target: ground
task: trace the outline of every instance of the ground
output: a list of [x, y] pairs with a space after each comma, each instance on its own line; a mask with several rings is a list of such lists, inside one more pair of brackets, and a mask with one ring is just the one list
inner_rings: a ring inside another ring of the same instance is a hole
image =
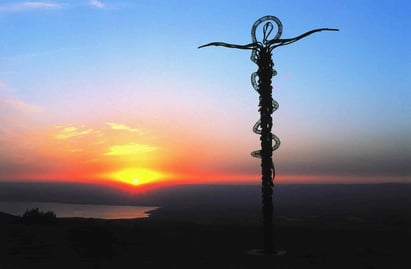
[[223, 219], [208, 222], [188, 221], [189, 218], [180, 220], [161, 218], [154, 214], [152, 218], [146, 219], [118, 220], [74, 219], [59, 219], [45, 223], [22, 223], [20, 218], [0, 213], [0, 269], [43, 268], [218, 268], [362, 268], [366, 269], [387, 268], [411, 268], [411, 263], [408, 258], [411, 239], [409, 223], [398, 220], [385, 222], [377, 219], [359, 219], [348, 216], [332, 217], [276, 218], [275, 237], [279, 249], [286, 250], [287, 254], [280, 257], [248, 255], [248, 251], [262, 246], [262, 232], [259, 224]]

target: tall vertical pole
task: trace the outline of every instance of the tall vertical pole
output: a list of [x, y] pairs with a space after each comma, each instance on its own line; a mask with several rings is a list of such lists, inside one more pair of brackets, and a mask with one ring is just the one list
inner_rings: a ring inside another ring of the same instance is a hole
[[[273, 192], [275, 172], [272, 156], [272, 152], [278, 148], [280, 144], [280, 140], [272, 132], [272, 127], [273, 123], [272, 114], [278, 108], [278, 104], [272, 97], [272, 90], [271, 81], [272, 77], [276, 75], [276, 71], [273, 69], [272, 52], [276, 47], [287, 45], [297, 41], [313, 33], [323, 31], [338, 31], [338, 29], [321, 28], [312, 30], [293, 38], [285, 39], [280, 39], [282, 32], [282, 23], [276, 16], [264, 16], [256, 21], [253, 25], [251, 31], [252, 41], [254, 42], [244, 45], [239, 45], [220, 42], [213, 42], [200, 46], [199, 48], [210, 46], [222, 46], [230, 48], [245, 49], [252, 50], [251, 60], [258, 65], [258, 70], [251, 75], [251, 82], [254, 88], [259, 94], [259, 104], [260, 120], [254, 125], [253, 130], [255, 133], [260, 134], [261, 150], [257, 150], [250, 153], [254, 157], [261, 158], [262, 190], [264, 245], [263, 251], [258, 250], [256, 253], [268, 255], [280, 255], [284, 253], [276, 249], [274, 237], [273, 217], [274, 213], [273, 198]], [[266, 22], [263, 27], [263, 37], [262, 41], [257, 41], [256, 34], [257, 27], [264, 22]], [[273, 39], [268, 39], [274, 28], [273, 22], [277, 25], [277, 31]]]
[[272, 253], [274, 248], [273, 242], [273, 209], [273, 183], [274, 169], [272, 157], [273, 141], [271, 129], [272, 131], [273, 119], [272, 121], [273, 105], [271, 79], [273, 75], [271, 52], [266, 47], [260, 51], [259, 59], [257, 60], [258, 68], [257, 74], [259, 78], [258, 87], [260, 96], [259, 105], [260, 109], [261, 133], [260, 139], [261, 143], [261, 160], [262, 182], [262, 193], [263, 215], [264, 243], [264, 254]]

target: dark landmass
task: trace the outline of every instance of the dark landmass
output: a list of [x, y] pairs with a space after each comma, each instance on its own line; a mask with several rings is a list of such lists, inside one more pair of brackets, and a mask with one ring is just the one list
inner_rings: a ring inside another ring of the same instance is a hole
[[[102, 185], [91, 184], [47, 183], [0, 183], [0, 201], [21, 201], [54, 202], [81, 204], [157, 206], [161, 208], [152, 213], [154, 218], [169, 220], [212, 221], [219, 219], [251, 221], [260, 221], [261, 195], [260, 185], [178, 185], [165, 188], [159, 188], [143, 193], [137, 193], [133, 195]], [[411, 184], [399, 183], [385, 184], [277, 184], [274, 189], [275, 216], [290, 218], [298, 218], [312, 216], [345, 216], [353, 218], [384, 218], [388, 221], [410, 217], [411, 201]]]
[[[189, 204], [196, 206], [230, 205], [238, 207], [260, 206], [260, 185], [257, 183], [253, 185], [178, 185], [163, 188], [159, 187], [146, 192], [131, 194], [106, 185], [74, 183], [16, 182], [0, 182], [0, 201], [21, 201], [56, 202], [82, 204], [129, 205], [175, 207], [185, 206]], [[403, 183], [388, 183], [384, 184], [276, 184], [274, 190], [274, 198], [279, 210], [287, 209], [287, 213], [299, 214], [311, 210], [325, 210], [324, 206], [332, 204], [334, 211], [339, 210], [338, 214], [354, 209], [370, 211], [392, 210], [397, 207], [399, 210], [408, 209], [411, 204], [411, 184]]]
[[[26, 223], [19, 217], [0, 213], [0, 268], [165, 268], [375, 268], [411, 268], [411, 263], [408, 257], [411, 245], [410, 184], [365, 184], [361, 185], [277, 185], [275, 189], [275, 240], [278, 248], [286, 250], [287, 254], [281, 257], [247, 255], [248, 250], [262, 247], [262, 235], [260, 210], [260, 188], [254, 185], [230, 186], [215, 185], [177, 186], [167, 189], [159, 189], [139, 197], [127, 197], [129, 204], [161, 206], [148, 219], [108, 220], [73, 218], [60, 218], [44, 223]], [[114, 203], [128, 202], [124, 198], [106, 192], [94, 194], [103, 203], [107, 203], [107, 197]], [[59, 199], [69, 199], [69, 192], [65, 189], [67, 196], [55, 196]], [[68, 202], [60, 200], [41, 200], [49, 202]], [[74, 203], [86, 198], [79, 195]], [[0, 197], [4, 198], [4, 189], [0, 189]]]

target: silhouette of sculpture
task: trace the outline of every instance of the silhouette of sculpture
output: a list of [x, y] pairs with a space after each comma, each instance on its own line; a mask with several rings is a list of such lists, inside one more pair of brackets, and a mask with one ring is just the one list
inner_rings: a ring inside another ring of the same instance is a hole
[[[253, 131], [260, 136], [261, 146], [261, 150], [252, 151], [251, 155], [257, 158], [261, 158], [262, 180], [263, 225], [264, 229], [264, 245], [263, 254], [281, 254], [275, 248], [273, 242], [273, 203], [272, 199], [275, 174], [274, 164], [272, 158], [272, 152], [276, 150], [280, 145], [280, 141], [278, 137], [271, 132], [273, 122], [272, 117], [272, 113], [278, 109], [279, 105], [272, 97], [272, 93], [271, 78], [278, 73], [273, 69], [272, 52], [275, 48], [293, 43], [316, 32], [325, 31], [338, 31], [338, 29], [322, 28], [312, 30], [293, 38], [284, 39], [280, 39], [282, 32], [282, 23], [276, 16], [264, 16], [256, 21], [251, 28], [252, 43], [244, 45], [239, 45], [220, 42], [213, 42], [200, 46], [199, 48], [210, 46], [221, 46], [231, 48], [252, 50], [251, 60], [258, 65], [258, 70], [251, 75], [251, 83], [253, 87], [259, 94], [259, 106], [260, 118], [253, 127]], [[256, 35], [257, 27], [264, 22], [262, 40], [258, 41]], [[277, 26], [277, 32], [272, 40], [268, 38], [274, 30], [273, 21]]]

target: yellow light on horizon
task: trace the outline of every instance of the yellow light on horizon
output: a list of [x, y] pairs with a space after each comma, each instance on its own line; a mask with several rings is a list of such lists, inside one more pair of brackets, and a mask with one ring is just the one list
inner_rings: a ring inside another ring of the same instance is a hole
[[152, 183], [165, 177], [165, 174], [156, 171], [143, 168], [127, 168], [108, 174], [109, 175], [107, 176], [111, 178], [121, 182], [133, 185], [141, 185], [149, 183]]

